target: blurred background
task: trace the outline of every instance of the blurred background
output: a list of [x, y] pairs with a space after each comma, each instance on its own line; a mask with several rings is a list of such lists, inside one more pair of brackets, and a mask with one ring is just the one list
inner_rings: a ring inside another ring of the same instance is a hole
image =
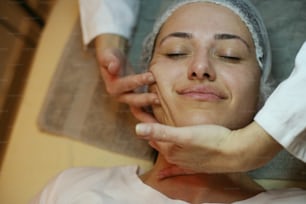
[[0, 3], [0, 162], [3, 156], [10, 132], [22, 94], [23, 88], [27, 80], [27, 77], [35, 51], [38, 44], [41, 33], [43, 30], [51, 10], [56, 0], [1, 0]]
[[[0, 0], [0, 204], [24, 204], [29, 202], [42, 188], [50, 179], [60, 172], [68, 168], [80, 166], [107, 166], [137, 164], [147, 170], [153, 162], [116, 153], [103, 149], [50, 132], [43, 131], [38, 123], [38, 119], [42, 108], [48, 99], [47, 95], [54, 80], [59, 72], [58, 67], [66, 66], [60, 62], [66, 62], [65, 54], [73, 52], [80, 55], [68, 55], [76, 57], [83, 57], [79, 61], [67, 60], [73, 64], [68, 63], [69, 73], [71, 67], [86, 72], [90, 61], [92, 71], [98, 71], [93, 56], [88, 54], [83, 48], [79, 26], [79, 17], [78, 0]], [[79, 93], [72, 93], [64, 85], [61, 90], [66, 92], [62, 96], [74, 98]], [[65, 108], [58, 112], [57, 107], [50, 107], [50, 113], [58, 113], [68, 112]], [[68, 85], [69, 79], [64, 77], [61, 82], [66, 81]], [[80, 77], [91, 82], [92, 78]], [[101, 128], [99, 121], [94, 123]], [[113, 124], [114, 128], [123, 127]], [[79, 112], [75, 112], [78, 119]], [[78, 126], [72, 123], [73, 128]], [[79, 98], [84, 99], [83, 94]], [[72, 70], [71, 75], [76, 71]], [[69, 46], [68, 42], [73, 44]], [[91, 75], [93, 72], [88, 71]]]

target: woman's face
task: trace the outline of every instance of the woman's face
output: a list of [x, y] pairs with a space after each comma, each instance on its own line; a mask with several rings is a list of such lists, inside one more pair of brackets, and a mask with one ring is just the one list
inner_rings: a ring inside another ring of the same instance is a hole
[[258, 66], [254, 46], [251, 35], [245, 25], [237, 15], [227, 8], [211, 3], [190, 3], [179, 8], [168, 19], [163, 26], [157, 38], [152, 60], [150, 64], [150, 70], [154, 75], [157, 83], [150, 87], [151, 91], [156, 92], [160, 98], [161, 106], [154, 106], [153, 109], [155, 115], [159, 122], [170, 125], [181, 126], [203, 124], [216, 124], [225, 126], [231, 129], [236, 129], [246, 125], [251, 121], [255, 113], [258, 101], [260, 77], [261, 72]]

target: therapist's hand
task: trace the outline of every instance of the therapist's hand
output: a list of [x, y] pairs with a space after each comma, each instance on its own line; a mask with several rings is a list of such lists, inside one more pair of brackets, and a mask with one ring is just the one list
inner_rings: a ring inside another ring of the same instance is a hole
[[282, 148], [274, 139], [270, 136], [255, 122], [242, 129], [233, 131], [223, 127], [214, 125], [207, 125], [187, 127], [171, 127], [154, 123], [138, 124], [136, 127], [136, 132], [139, 137], [143, 139], [149, 140], [151, 145], [160, 152], [172, 166], [161, 171], [159, 175], [161, 179], [177, 175], [199, 173], [216, 173], [243, 172], [257, 168], [262, 166], [272, 159]]
[[101, 75], [105, 84], [106, 89], [109, 94], [117, 99], [117, 101], [128, 104], [134, 116], [139, 120], [143, 122], [155, 122], [155, 118], [149, 113], [143, 111], [143, 107], [149, 106], [153, 104], [159, 104], [159, 101], [157, 95], [153, 93], [142, 93], [135, 91], [138, 89], [146, 85], [154, 83], [155, 81], [152, 73], [148, 72], [140, 74], [134, 74], [133, 69], [129, 64], [126, 58], [125, 49], [127, 41], [122, 37], [117, 35], [109, 34], [103, 34], [95, 38], [96, 55], [100, 70]]

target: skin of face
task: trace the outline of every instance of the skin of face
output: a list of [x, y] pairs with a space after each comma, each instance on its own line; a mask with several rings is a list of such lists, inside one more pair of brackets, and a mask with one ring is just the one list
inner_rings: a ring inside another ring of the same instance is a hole
[[150, 91], [157, 93], [161, 102], [161, 106], [153, 106], [154, 115], [160, 123], [179, 127], [182, 126], [206, 124], [215, 124], [224, 126], [231, 129], [238, 129], [248, 124], [252, 119], [257, 109], [261, 71], [257, 63], [254, 44], [251, 35], [246, 26], [237, 15], [225, 7], [216, 4], [203, 2], [187, 4], [179, 8], [170, 16], [162, 27], [157, 37], [153, 55], [150, 65], [150, 70], [156, 79], [156, 83], [150, 87]]

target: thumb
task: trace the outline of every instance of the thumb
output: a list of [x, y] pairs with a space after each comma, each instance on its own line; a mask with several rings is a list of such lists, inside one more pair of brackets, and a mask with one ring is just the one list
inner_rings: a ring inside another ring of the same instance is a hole
[[121, 50], [113, 48], [108, 48], [98, 53], [97, 59], [100, 66], [105, 69], [112, 75], [120, 75], [120, 74], [125, 66], [126, 62], [126, 58], [124, 54]]
[[134, 117], [140, 121], [145, 122], [157, 122], [157, 121], [153, 115], [147, 112], [146, 112], [141, 108], [136, 107], [132, 106], [130, 106], [131, 113], [135, 116]]
[[160, 124], [156, 123], [141, 123], [136, 125], [136, 134], [142, 138], [143, 139], [152, 140], [160, 142], [166, 142], [178, 144], [180, 143], [184, 143], [185, 142], [181, 140], [185, 140], [188, 139], [188, 134], [190, 134], [189, 131], [184, 131], [184, 129], [182, 128], [173, 127]]
[[205, 144], [208, 146], [212, 145], [213, 146], [220, 142], [224, 138], [232, 132], [230, 130], [221, 126], [213, 125], [202, 125], [183, 127], [173, 127], [164, 125], [157, 123], [141, 123], [136, 125], [136, 134], [143, 139], [150, 140], [154, 140], [160, 142], [167, 142], [175, 144], [179, 146], [184, 146], [202, 144], [205, 140]]

